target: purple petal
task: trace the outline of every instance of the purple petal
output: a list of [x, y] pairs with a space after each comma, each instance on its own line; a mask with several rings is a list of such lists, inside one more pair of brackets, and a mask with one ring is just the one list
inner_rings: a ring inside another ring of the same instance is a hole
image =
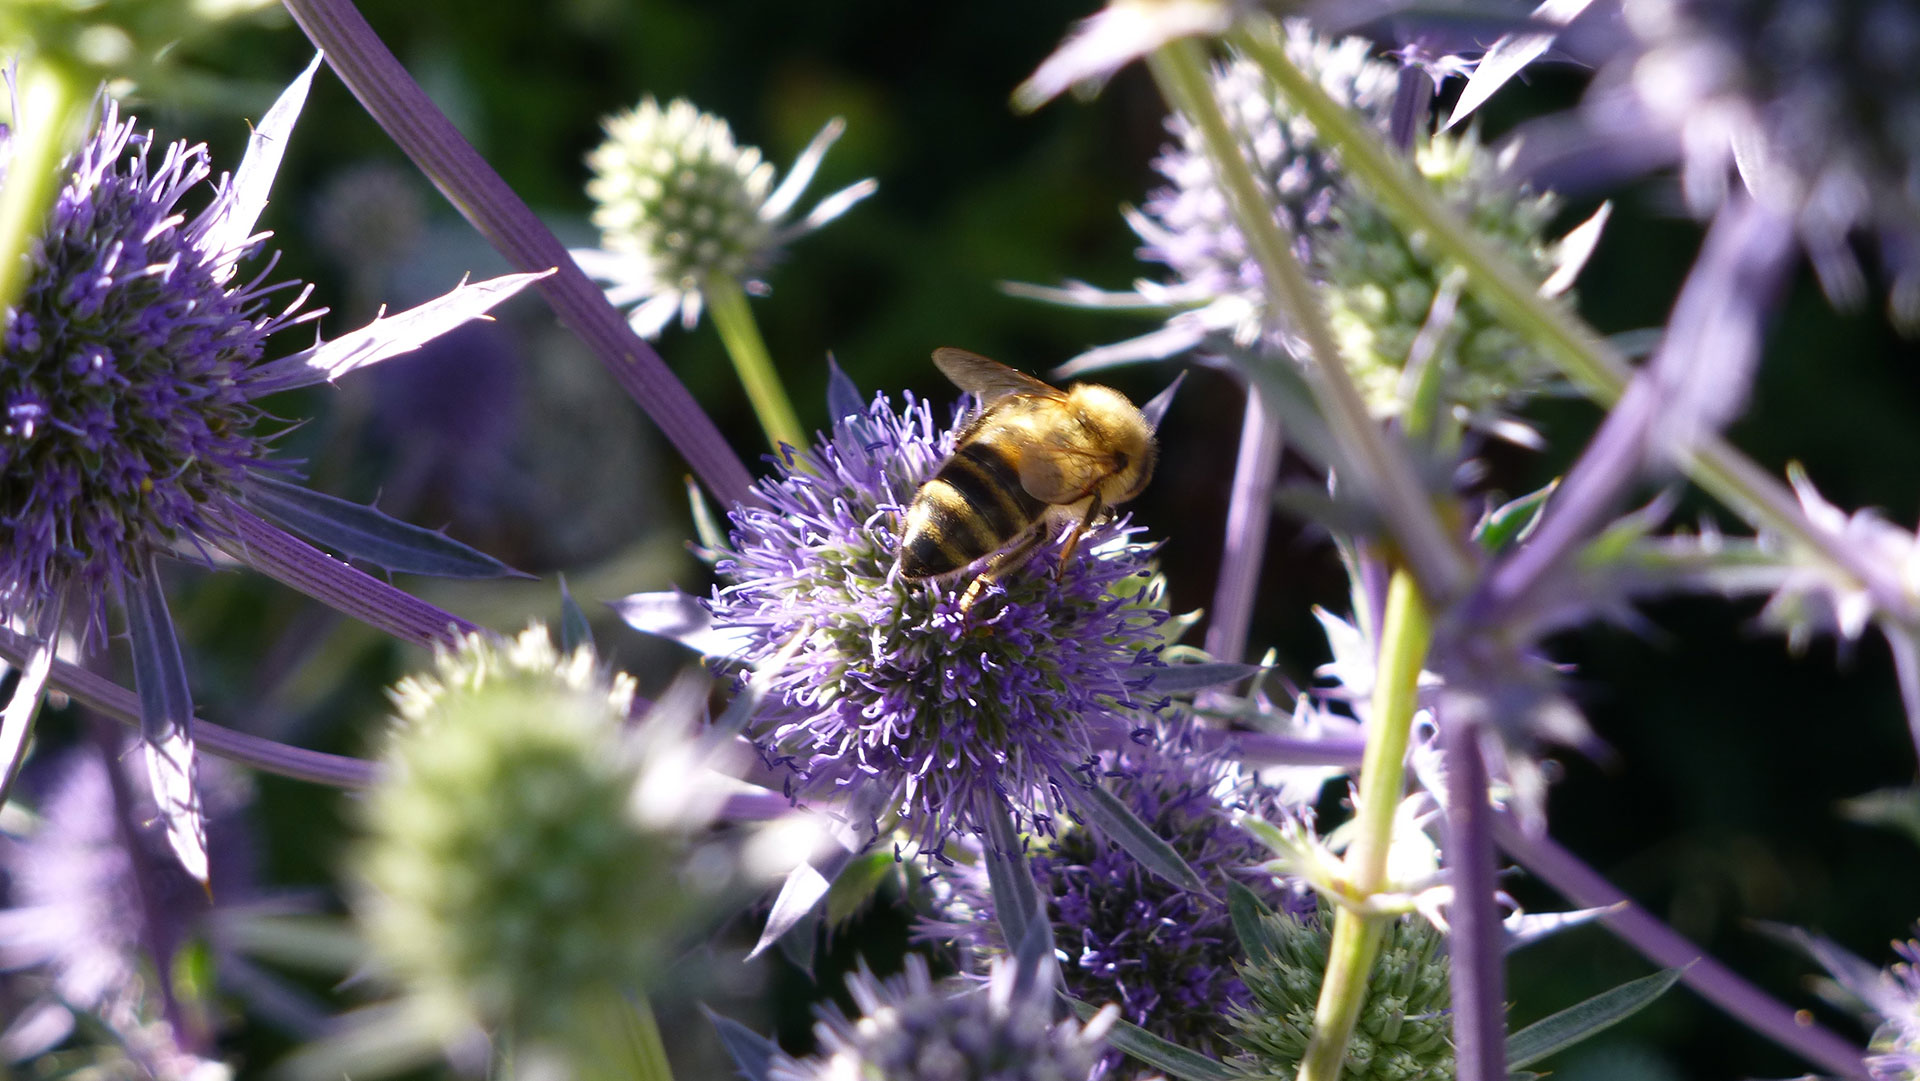
[[209, 880], [205, 819], [194, 781], [196, 773], [191, 728], [193, 705], [178, 641], [167, 609], [156, 566], [151, 560], [125, 600], [134, 662], [136, 687], [141, 701], [142, 729], [150, 787], [166, 828], [168, 843], [184, 869], [204, 886]]

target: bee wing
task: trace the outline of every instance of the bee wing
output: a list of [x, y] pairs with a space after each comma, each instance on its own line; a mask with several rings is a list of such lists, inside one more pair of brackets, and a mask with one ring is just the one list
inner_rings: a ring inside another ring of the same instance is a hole
[[1009, 396], [1024, 395], [1050, 399], [1060, 399], [1066, 397], [1063, 392], [1033, 377], [980, 355], [962, 349], [944, 347], [934, 350], [933, 362], [955, 385], [974, 395], [985, 405]]

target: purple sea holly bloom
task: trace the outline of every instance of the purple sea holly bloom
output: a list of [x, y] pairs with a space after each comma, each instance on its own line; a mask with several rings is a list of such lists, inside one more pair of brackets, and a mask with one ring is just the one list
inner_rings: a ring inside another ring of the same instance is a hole
[[1806, 945], [1815, 958], [1825, 965], [1839, 984], [1865, 1004], [1878, 1021], [1869, 1043], [1866, 1066], [1873, 1081], [1913, 1081], [1920, 1076], [1920, 940], [1895, 941], [1892, 947], [1900, 959], [1882, 971], [1829, 941], [1806, 936]]
[[[1220, 756], [1200, 754], [1175, 738], [1165, 752], [1150, 748], [1131, 749], [1110, 772], [1105, 785], [1197, 872], [1211, 896], [1173, 884], [1093, 827], [1075, 824], [1037, 842], [1028, 859], [1063, 959], [1060, 965], [1066, 992], [1085, 1002], [1118, 1004], [1120, 1018], [1184, 1047], [1217, 1057], [1227, 1050], [1225, 1018], [1231, 1009], [1248, 1004], [1246, 989], [1233, 967], [1244, 956], [1225, 902], [1230, 882], [1243, 883], [1272, 908], [1309, 915], [1317, 905], [1312, 893], [1284, 888], [1272, 876], [1247, 874], [1269, 854], [1257, 839], [1234, 824], [1236, 812], [1273, 819], [1311, 814], [1310, 808], [1280, 806], [1274, 791], [1261, 786]], [[943, 870], [934, 882], [942, 914], [920, 926], [923, 935], [957, 942], [977, 957], [1006, 950], [984, 867], [976, 863]], [[1111, 1048], [1103, 1054], [1095, 1076], [1145, 1076], [1120, 1051]]]
[[930, 404], [909, 398], [898, 412], [883, 394], [862, 411], [843, 413], [825, 442], [790, 456], [754, 489], [759, 501], [733, 509], [731, 535], [716, 567], [722, 583], [705, 603], [677, 594], [638, 594], [615, 605], [636, 628], [677, 638], [747, 676], [763, 697], [747, 729], [769, 763], [784, 772], [796, 799], [853, 801], [859, 826], [884, 832], [898, 825], [923, 852], [934, 853], [957, 831], [981, 829], [970, 810], [976, 793], [997, 792], [1043, 830], [1063, 802], [1063, 787], [1087, 785], [1102, 755], [1125, 746], [1142, 723], [1134, 712], [1156, 703], [1149, 680], [1159, 666], [1160, 626], [1169, 617], [1134, 595], [1150, 576], [1149, 548], [1123, 518], [1094, 525], [1059, 572], [1059, 540], [1042, 546], [1024, 566], [1007, 572], [964, 613], [959, 606], [969, 580], [912, 582], [895, 568], [900, 524], [915, 494], [952, 450], [954, 432], [936, 425]]
[[268, 235], [253, 230], [318, 62], [318, 57], [257, 124], [239, 170], [216, 181], [204, 209], [190, 215], [179, 204], [213, 173], [205, 145], [158, 145], [108, 102], [95, 132], [76, 154], [43, 233], [32, 248], [27, 288], [6, 324], [0, 379], [0, 520], [8, 538], [0, 551], [0, 612], [40, 641], [0, 723], [0, 759], [8, 778], [17, 769], [59, 633], [73, 627], [88, 648], [102, 644], [110, 606], [127, 613], [153, 784], [182, 862], [198, 877], [206, 876], [204, 845], [192, 788], [191, 699], [158, 579], [159, 561], [176, 556], [205, 562], [216, 548], [254, 566], [282, 523], [351, 556], [354, 530], [398, 530], [408, 536], [390, 549], [419, 557], [386, 564], [391, 568], [473, 574], [504, 573], [506, 568], [449, 540], [291, 485], [292, 466], [271, 461], [259, 397], [328, 380], [408, 350], [483, 313], [541, 275], [514, 275], [462, 286], [435, 300], [279, 359], [264, 360], [269, 335], [321, 313], [296, 314], [305, 290], [282, 300], [291, 283], [269, 284], [270, 265], [247, 278], [239, 264], [260, 254]]

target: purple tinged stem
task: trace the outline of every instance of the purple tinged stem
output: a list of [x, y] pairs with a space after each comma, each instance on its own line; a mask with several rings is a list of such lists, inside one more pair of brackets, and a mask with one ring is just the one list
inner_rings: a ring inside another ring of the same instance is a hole
[[1283, 427], [1279, 417], [1264, 407], [1258, 387], [1248, 385], [1240, 447], [1231, 491], [1220, 571], [1205, 642], [1208, 653], [1218, 660], [1239, 662], [1244, 657], [1252, 607], [1257, 594], [1271, 512], [1272, 494], [1283, 447]]
[[[375, 765], [365, 760], [303, 749], [227, 728], [194, 717], [193, 727], [197, 748], [257, 770], [313, 783], [348, 788], [365, 788], [374, 781]], [[102, 715], [135, 729], [142, 723], [138, 696], [108, 679], [68, 663], [55, 660], [48, 684]], [[23, 664], [37, 643], [0, 625], [0, 658], [13, 665]]]
[[1482, 752], [1479, 726], [1447, 722], [1443, 716], [1439, 728], [1446, 771], [1445, 855], [1454, 897], [1448, 908], [1455, 1057], [1458, 1081], [1505, 1081], [1505, 1001], [1501, 919], [1496, 906], [1496, 872], [1488, 775]]
[[565, 248], [449, 122], [348, 0], [286, 0], [286, 7], [311, 41], [326, 53], [328, 64], [376, 121], [478, 231], [519, 271], [557, 270], [536, 285], [557, 314], [598, 357], [617, 382], [646, 410], [715, 499], [729, 506], [748, 498], [752, 476], [704, 411], [648, 344], [636, 335], [623, 316], [576, 266]]
[[247, 565], [358, 620], [408, 642], [427, 646], [454, 641], [459, 635], [480, 630], [478, 626], [339, 561], [237, 506], [228, 508], [224, 517], [232, 537], [220, 539], [222, 548]]
[[1493, 821], [1494, 840], [1524, 867], [1581, 908], [1616, 908], [1599, 919], [1615, 934], [1656, 964], [1683, 970], [1681, 979], [1701, 996], [1747, 1026], [1836, 1076], [1864, 1080], [1868, 1075], [1859, 1046], [1810, 1021], [1803, 1022], [1795, 1012], [1704, 953], [1698, 947], [1648, 913], [1593, 869], [1547, 837], [1530, 838], [1512, 815], [1502, 812]]
[[1752, 202], [1731, 205], [1717, 217], [1682, 290], [1666, 335], [1653, 359], [1636, 374], [1554, 496], [1532, 538], [1488, 574], [1472, 623], [1483, 626], [1524, 605], [1527, 595], [1601, 530], [1603, 521], [1644, 468], [1661, 459], [1684, 459], [1697, 441], [1729, 420], [1743, 401], [1762, 345], [1760, 331], [1782, 282], [1792, 249], [1778, 220]]

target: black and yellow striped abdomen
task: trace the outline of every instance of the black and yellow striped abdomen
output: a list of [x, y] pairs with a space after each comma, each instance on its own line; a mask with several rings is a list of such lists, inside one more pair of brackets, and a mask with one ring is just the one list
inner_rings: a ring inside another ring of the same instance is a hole
[[959, 447], [931, 479], [921, 486], [908, 511], [899, 554], [900, 573], [909, 578], [928, 578], [950, 573], [1005, 547], [1025, 533], [1044, 514], [1047, 505], [1027, 493], [1019, 481], [1017, 444], [1003, 433], [986, 432]]

